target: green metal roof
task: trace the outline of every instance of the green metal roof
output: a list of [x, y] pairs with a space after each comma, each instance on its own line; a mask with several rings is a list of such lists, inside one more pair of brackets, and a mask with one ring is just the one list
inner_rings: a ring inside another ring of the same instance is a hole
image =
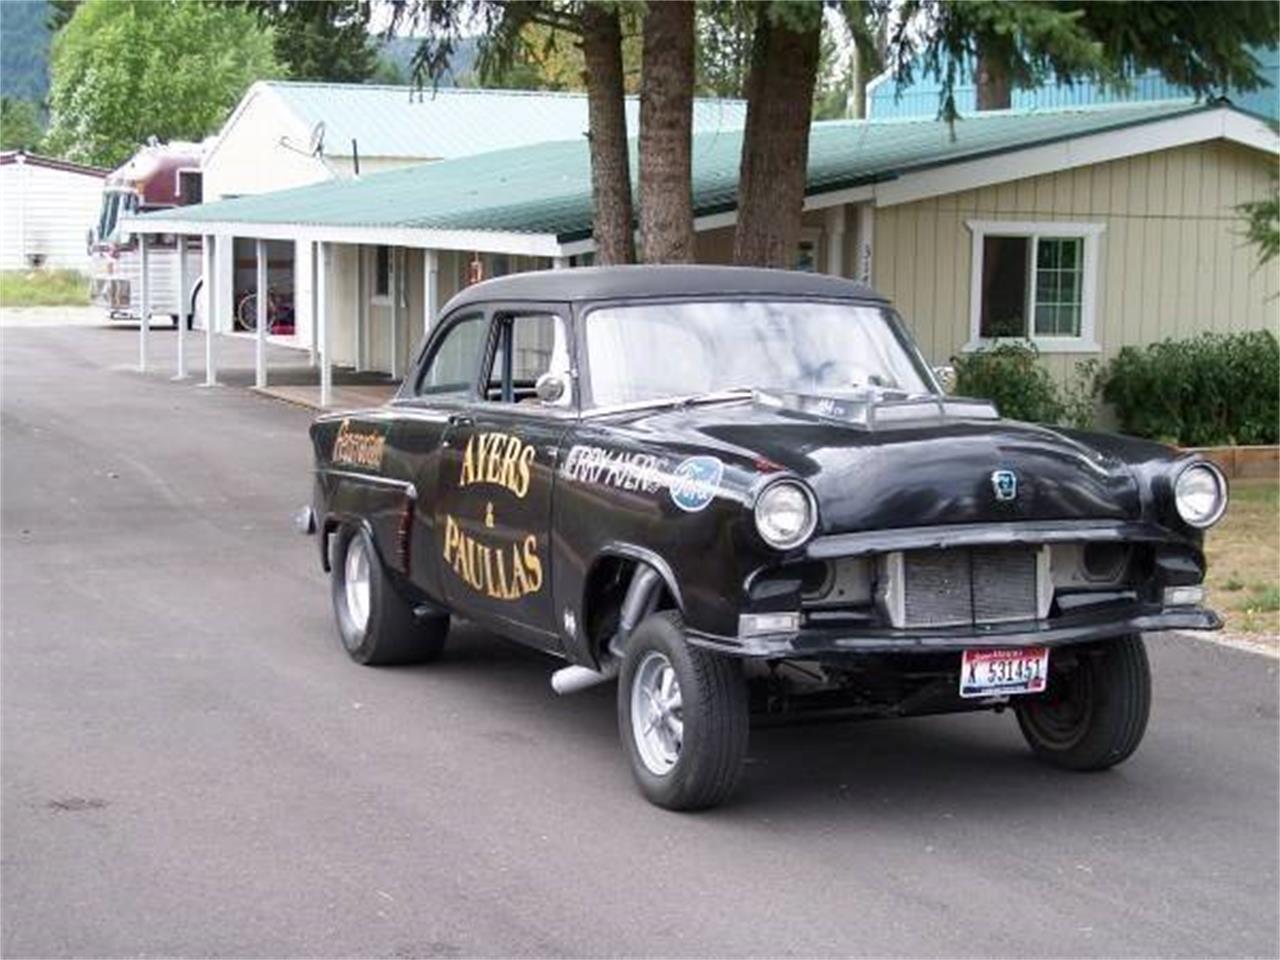
[[[582, 139], [541, 144], [405, 168], [352, 181], [338, 181], [151, 214], [151, 218], [194, 223], [228, 223], [480, 231], [549, 235], [564, 243], [590, 236], [592, 211], [588, 147]], [[814, 124], [811, 134], [807, 194], [812, 195], [892, 179], [908, 172], [1214, 109], [1220, 105], [1167, 101], [1034, 112], [1003, 112], [963, 119], [952, 129], [945, 123], [928, 120], [837, 121]], [[735, 208], [742, 139], [740, 130], [695, 135], [693, 190], [697, 216]], [[636, 145], [632, 143], [633, 177]]]

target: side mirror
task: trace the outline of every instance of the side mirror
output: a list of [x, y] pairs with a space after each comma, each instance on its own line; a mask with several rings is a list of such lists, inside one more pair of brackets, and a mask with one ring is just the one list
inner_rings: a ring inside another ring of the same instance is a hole
[[954, 392], [956, 385], [957, 377], [955, 367], [951, 365], [941, 365], [933, 368], [934, 376], [945, 393], [950, 394]]
[[535, 383], [535, 392], [539, 401], [545, 404], [551, 405], [556, 403], [564, 397], [567, 391], [567, 385], [563, 375], [551, 372], [546, 372], [539, 376]]

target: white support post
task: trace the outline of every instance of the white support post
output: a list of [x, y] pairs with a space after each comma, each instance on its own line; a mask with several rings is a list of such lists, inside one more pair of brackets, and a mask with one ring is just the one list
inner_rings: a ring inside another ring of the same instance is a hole
[[873, 282], [874, 208], [869, 202], [857, 205], [857, 237], [856, 260], [854, 269], [855, 279], [869, 285]]
[[184, 380], [187, 376], [186, 354], [186, 338], [188, 290], [188, 281], [186, 264], [187, 246], [187, 236], [180, 234], [175, 237], [177, 284], [177, 342], [176, 373], [173, 380]]
[[430, 333], [431, 328], [436, 319], [439, 308], [439, 258], [438, 251], [426, 248], [423, 252], [424, 290], [424, 306], [423, 329], [424, 336]]
[[835, 276], [843, 276], [844, 264], [845, 210], [843, 204], [828, 208], [826, 213], [825, 226], [827, 245], [827, 258], [826, 273]]
[[398, 247], [391, 247], [389, 251], [389, 261], [390, 273], [389, 292], [391, 297], [390, 314], [390, 377], [393, 381], [399, 378], [399, 337], [401, 294], [400, 286], [401, 280], [400, 258], [403, 251]]
[[139, 346], [139, 371], [147, 373], [151, 301], [150, 292], [149, 238], [147, 234], [139, 233], [138, 238], [140, 258], [140, 298], [139, 329], [140, 333]]
[[555, 257], [553, 260], [553, 269], [568, 269], [571, 265], [571, 258], [567, 257]]
[[309, 365], [314, 369], [317, 365], [318, 321], [318, 288], [320, 269], [318, 264], [320, 253], [320, 248], [318, 243], [312, 241], [309, 245], [310, 253], [309, 259], [310, 281], [311, 315], [309, 353]]
[[353, 368], [356, 373], [364, 369], [364, 356], [365, 330], [368, 314], [368, 285], [366, 276], [365, 249], [363, 245], [356, 245], [357, 308], [355, 312], [354, 337], [354, 352]]
[[260, 389], [267, 385], [266, 361], [266, 338], [269, 319], [268, 262], [267, 245], [265, 239], [257, 239], [256, 244], [256, 326], [255, 349], [255, 386]]
[[332, 372], [329, 333], [329, 282], [331, 262], [331, 244], [321, 241], [318, 245], [317, 270], [317, 306], [316, 321], [320, 368], [320, 407], [327, 408], [331, 402], [332, 388]]
[[216, 290], [217, 283], [216, 270], [217, 241], [214, 235], [205, 235], [202, 242], [203, 270], [204, 277], [202, 290], [205, 309], [205, 365], [206, 371], [204, 385], [210, 387], [217, 385], [215, 346], [215, 331], [217, 323], [218, 300]]

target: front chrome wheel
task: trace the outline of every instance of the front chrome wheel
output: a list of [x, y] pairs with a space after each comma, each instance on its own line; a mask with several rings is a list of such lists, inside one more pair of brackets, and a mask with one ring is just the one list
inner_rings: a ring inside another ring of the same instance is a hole
[[358, 633], [363, 633], [366, 629], [369, 621], [371, 588], [370, 583], [370, 561], [364, 536], [356, 535], [349, 540], [344, 563], [344, 593], [347, 612], [352, 625]]
[[684, 738], [683, 700], [675, 669], [665, 655], [655, 650], [647, 653], [635, 671], [631, 688], [631, 727], [637, 751], [646, 768], [657, 777], [670, 772], [679, 760]]

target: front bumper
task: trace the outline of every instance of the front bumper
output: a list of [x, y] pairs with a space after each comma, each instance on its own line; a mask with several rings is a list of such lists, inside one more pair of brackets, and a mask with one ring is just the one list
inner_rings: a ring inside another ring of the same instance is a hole
[[790, 634], [744, 638], [719, 636], [688, 630], [690, 643], [738, 657], [776, 659], [820, 659], [824, 657], [860, 653], [920, 653], [957, 651], [984, 648], [1052, 647], [1108, 639], [1127, 634], [1175, 629], [1196, 630], [1216, 630], [1222, 626], [1222, 620], [1214, 611], [1198, 607], [1163, 607], [1157, 604], [1126, 604], [1123, 609], [1082, 612], [1050, 619], [954, 628], [900, 630], [886, 627], [818, 628], [809, 627]]
[[133, 317], [130, 281], [126, 278], [114, 277], [94, 277], [90, 285], [90, 302], [94, 305], [111, 311], [113, 317]]

